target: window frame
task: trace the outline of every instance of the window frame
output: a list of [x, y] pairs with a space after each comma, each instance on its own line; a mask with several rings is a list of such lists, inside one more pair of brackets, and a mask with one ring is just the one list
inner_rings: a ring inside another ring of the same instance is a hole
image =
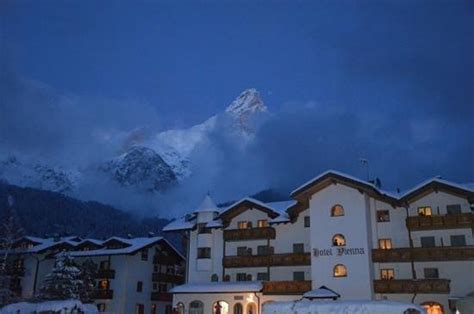
[[306, 228], [310, 228], [311, 225], [310, 220], [310, 216], [304, 216], [304, 227]]
[[[458, 234], [460, 235], [450, 235], [450, 242], [451, 246], [458, 247], [462, 247], [467, 245], [466, 238], [467, 237], [463, 234]], [[452, 240], [454, 239], [462, 239], [461, 244], [453, 244], [453, 242], [457, 242]]]
[[[381, 268], [380, 271], [380, 279], [383, 280], [391, 280], [395, 279], [395, 272], [394, 268]], [[390, 272], [392, 276], [390, 278]]]
[[[418, 216], [424, 217], [431, 216], [433, 215], [433, 211], [431, 206], [420, 206], [417, 208], [417, 212]], [[427, 213], [427, 209], [429, 209], [429, 213]]]
[[[293, 281], [305, 281], [305, 272], [303, 271], [293, 271], [292, 275]], [[302, 276], [299, 278], [297, 277]]]
[[141, 281], [137, 281], [136, 288], [136, 292], [143, 292], [143, 282]]
[[257, 227], [260, 228], [264, 228], [269, 227], [269, 223], [267, 219], [259, 219], [257, 222]]
[[211, 257], [211, 247], [198, 247], [197, 250], [197, 259], [210, 259]]
[[[348, 277], [348, 273], [347, 266], [346, 266], [343, 264], [336, 264], [333, 268], [333, 277], [336, 278], [343, 278]], [[342, 275], [337, 275], [336, 273], [336, 269], [337, 271], [338, 267], [342, 267], [344, 270], [344, 274]]]
[[[331, 217], [341, 217], [345, 216], [345, 208], [340, 204], [336, 204], [331, 207], [331, 211], [330, 213]], [[337, 215], [336, 208], [340, 208], [341, 210]]]
[[389, 222], [390, 222], [390, 211], [385, 209], [383, 210], [377, 210], [376, 214], [376, 218], [378, 223]]
[[[333, 247], [341, 247], [346, 246], [347, 242], [345, 236], [343, 234], [337, 233], [339, 234], [336, 234], [332, 237], [331, 244]], [[343, 243], [344, 244], [335, 244], [335, 239], [336, 241], [337, 237], [342, 237]]]
[[[423, 268], [423, 274], [425, 279], [439, 279], [439, 269], [436, 267], [425, 267], [427, 268]], [[429, 271], [433, 271], [435, 275], [433, 276], [427, 276], [427, 273], [429, 273]]]
[[293, 251], [291, 251], [295, 254], [301, 254], [305, 253], [305, 244], [303, 243], [293, 243]]
[[[391, 238], [380, 238], [382, 239], [378, 239], [378, 245], [379, 249], [387, 250], [392, 249], [393, 249], [393, 243]], [[388, 246], [386, 245], [389, 244]]]
[[[420, 239], [420, 247], [425, 248], [431, 248], [436, 247], [436, 237], [434, 236], [421, 236]], [[424, 244], [424, 241], [429, 241], [427, 240], [432, 240], [432, 244], [428, 245], [426, 245], [427, 243], [425, 242]]]

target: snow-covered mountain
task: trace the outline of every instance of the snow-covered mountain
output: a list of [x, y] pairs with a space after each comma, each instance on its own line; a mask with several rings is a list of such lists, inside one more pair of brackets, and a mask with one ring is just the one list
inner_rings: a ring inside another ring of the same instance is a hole
[[140, 191], [162, 192], [170, 188], [191, 175], [193, 166], [198, 167], [191, 158], [195, 149], [209, 141], [212, 132], [227, 132], [243, 145], [252, 140], [256, 130], [253, 123], [256, 118], [268, 111], [256, 89], [247, 89], [240, 94], [225, 110], [210, 117], [203, 122], [188, 128], [168, 130], [153, 134], [148, 133], [139, 128], [126, 133], [121, 133], [111, 140], [112, 148], [121, 142], [120, 154], [111, 160], [97, 161], [83, 169], [73, 165], [67, 165], [67, 169], [41, 161], [29, 162], [16, 157], [0, 158], [0, 179], [12, 184], [74, 195], [79, 185], [87, 181], [89, 175], [105, 175], [119, 183], [121, 186], [135, 188]]
[[150, 148], [139, 146], [134, 146], [129, 151], [114, 159], [103, 164], [100, 168], [102, 171], [110, 175], [121, 185], [127, 187], [134, 187], [140, 190], [154, 192], [163, 191], [173, 186], [176, 182], [176, 175], [168, 164], [162, 159], [160, 155]]

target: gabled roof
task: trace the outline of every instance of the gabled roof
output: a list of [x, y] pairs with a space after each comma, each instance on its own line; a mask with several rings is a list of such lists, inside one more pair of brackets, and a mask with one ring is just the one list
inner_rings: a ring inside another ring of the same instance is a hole
[[270, 218], [277, 218], [280, 214], [278, 211], [271, 207], [267, 204], [252, 198], [247, 197], [238, 201], [226, 208], [220, 213], [218, 217], [224, 221], [229, 221], [234, 217], [246, 211], [246, 210], [255, 208], [256, 209], [267, 213]]
[[422, 182], [411, 189], [403, 193], [399, 198], [402, 203], [410, 203], [416, 200], [433, 191], [444, 191], [451, 194], [463, 196], [468, 197], [469, 201], [474, 203], [474, 189], [468, 184], [463, 185], [452, 182], [435, 177]]
[[331, 289], [330, 289], [323, 285], [324, 286], [319, 287], [318, 289], [309, 291], [305, 293], [304, 292], [303, 298], [312, 299], [331, 299], [335, 300], [339, 298], [340, 298], [340, 294]]
[[181, 231], [190, 230], [194, 229], [196, 225], [196, 217], [193, 215], [186, 215], [172, 221], [165, 226], [162, 230], [165, 232]]

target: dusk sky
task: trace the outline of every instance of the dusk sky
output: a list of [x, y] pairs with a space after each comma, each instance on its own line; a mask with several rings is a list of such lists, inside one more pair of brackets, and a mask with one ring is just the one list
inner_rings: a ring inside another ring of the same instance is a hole
[[[256, 88], [270, 111], [276, 115], [262, 129], [254, 150], [273, 165], [264, 171], [272, 174], [265, 184], [269, 185], [281, 179], [274, 174], [289, 171], [295, 177], [284, 184], [293, 186], [327, 168], [339, 168], [361, 177], [364, 173], [357, 160], [360, 156], [370, 158], [376, 172], [392, 186], [408, 186], [428, 177], [440, 174], [452, 180], [463, 182], [474, 181], [474, 1], [171, 1], [4, 1], [0, 3], [1, 33], [0, 47], [3, 82], [11, 75], [47, 86], [57, 94], [85, 98], [98, 98], [131, 103], [127, 110], [95, 111], [93, 105], [87, 108], [98, 119], [117, 119], [128, 130], [140, 125], [140, 117], [127, 125], [128, 112], [142, 110], [133, 103], [146, 104], [156, 115], [156, 121], [145, 117], [144, 124], [156, 123], [158, 129], [190, 127], [221, 111], [246, 88]], [[12, 114], [13, 102], [4, 101], [0, 107], [0, 121], [22, 119], [23, 112]], [[4, 127], [1, 135], [7, 143], [15, 138], [14, 132]], [[288, 162], [300, 160], [305, 166], [288, 169]], [[32, 111], [42, 110], [33, 100], [30, 104]], [[323, 136], [325, 143], [318, 147], [317, 137]], [[285, 157], [274, 157], [283, 149]], [[353, 139], [354, 129], [360, 134]]]

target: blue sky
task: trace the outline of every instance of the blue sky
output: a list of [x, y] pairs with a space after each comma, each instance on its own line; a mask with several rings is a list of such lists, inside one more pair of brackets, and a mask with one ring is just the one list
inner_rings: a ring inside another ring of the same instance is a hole
[[[292, 156], [274, 160], [271, 153], [284, 145], [295, 149], [293, 139], [309, 134], [315, 136], [305, 139], [307, 159], [299, 163], [305, 166], [293, 171], [298, 174], [289, 184], [295, 184], [325, 167], [338, 167], [351, 173], [351, 165], [340, 159], [347, 151], [352, 163], [358, 164], [356, 156], [366, 151], [372, 160], [380, 159], [373, 167], [379, 172], [397, 172], [389, 181], [394, 186], [405, 180], [411, 184], [430, 176], [441, 174], [458, 181], [474, 181], [473, 123], [474, 107], [474, 2], [457, 0], [368, 1], [115, 1], [4, 0], [1, 4], [1, 64], [4, 71], [47, 85], [59, 94], [128, 101], [149, 104], [156, 114], [160, 128], [191, 126], [222, 110], [245, 88], [256, 87], [270, 110], [280, 116], [263, 128], [260, 149], [274, 167], [265, 170], [270, 173], [283, 172]], [[319, 167], [307, 166], [321, 151], [310, 148], [314, 137], [328, 131], [325, 142], [342, 147], [337, 162], [322, 160]], [[109, 118], [126, 122], [131, 112], [121, 105]], [[354, 147], [353, 130], [364, 131], [362, 145], [371, 149]], [[271, 147], [268, 139], [278, 135], [276, 147]], [[33, 100], [28, 108], [34, 113], [38, 106]], [[137, 117], [127, 127], [141, 124]], [[3, 116], [12, 109], [2, 105]], [[89, 113], [95, 114], [93, 106], [88, 106]], [[391, 167], [406, 169], [399, 173]], [[352, 174], [363, 175], [359, 169]], [[284, 122], [286, 116], [293, 120]]]

